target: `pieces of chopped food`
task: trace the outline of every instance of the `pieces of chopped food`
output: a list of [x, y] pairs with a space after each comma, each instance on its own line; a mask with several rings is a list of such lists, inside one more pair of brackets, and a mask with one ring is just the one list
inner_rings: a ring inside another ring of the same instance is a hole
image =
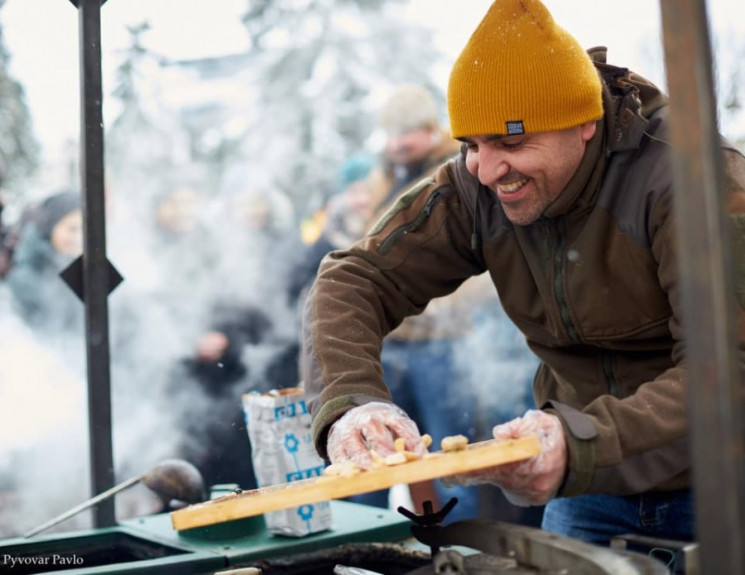
[[[443, 454], [426, 452], [422, 455], [406, 450], [404, 438], [398, 438], [394, 440], [395, 453], [383, 457], [374, 450], [369, 450], [373, 463], [372, 468], [378, 468], [397, 465], [419, 459], [442, 455]], [[364, 470], [352, 461], [349, 460], [331, 464], [323, 470], [323, 476], [331, 476], [352, 477]], [[467, 448], [468, 438], [462, 435], [444, 437], [441, 442], [441, 448], [443, 452], [461, 451]], [[429, 434], [423, 434], [422, 438], [425, 448], [429, 448], [433, 441]]]
[[441, 447], [442, 451], [447, 452], [460, 451], [466, 449], [469, 441], [467, 437], [463, 435], [456, 435], [452, 436], [448, 436], [443, 438], [441, 442]]
[[411, 461], [420, 459], [424, 458], [422, 457], [424, 456], [417, 453], [409, 451], [404, 451], [400, 453], [405, 456], [406, 460], [407, 461]]
[[323, 474], [329, 476], [333, 476], [350, 477], [360, 473], [362, 470], [353, 460], [347, 460], [337, 463], [332, 463], [323, 470]]
[[400, 451], [389, 455], [384, 458], [385, 465], [390, 466], [396, 465], [407, 462], [408, 460], [406, 455], [404, 451]]
[[[423, 458], [420, 454], [410, 451], [405, 449], [405, 439], [400, 437], [394, 441], [394, 447], [397, 453], [387, 456], [385, 459], [387, 465], [393, 465]], [[431, 438], [429, 438], [430, 442], [431, 444]]]
[[373, 468], [377, 467], [381, 467], [386, 465], [385, 458], [378, 453], [378, 452], [371, 448], [370, 453], [372, 460], [372, 466]]
[[405, 451], [405, 440], [403, 437], [399, 437], [395, 439], [394, 444], [394, 448], [396, 452], [401, 452]]

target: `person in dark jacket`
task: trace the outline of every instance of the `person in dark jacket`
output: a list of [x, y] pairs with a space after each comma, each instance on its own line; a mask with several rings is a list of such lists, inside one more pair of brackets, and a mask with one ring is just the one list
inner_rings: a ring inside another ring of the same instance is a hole
[[[219, 484], [237, 484], [245, 490], [257, 487], [240, 395], [248, 391], [249, 380], [257, 376], [250, 373], [251, 369], [258, 371], [258, 367], [247, 365], [243, 350], [250, 345], [267, 345], [272, 326], [271, 319], [261, 310], [254, 306], [238, 306], [234, 304], [219, 303], [212, 307], [210, 314], [210, 330], [200, 334], [195, 342], [193, 354], [180, 360], [169, 374], [169, 394], [174, 398], [186, 398], [181, 402], [186, 412], [181, 419], [183, 438], [179, 447], [179, 455], [194, 464], [199, 470], [207, 486]], [[288, 368], [287, 363], [274, 359], [266, 369], [265, 379], [275, 381], [277, 372]], [[266, 391], [272, 386], [268, 384], [262, 391]]]
[[188, 412], [179, 422], [182, 437], [178, 454], [198, 467], [207, 486], [236, 483], [245, 490], [257, 487], [241, 398], [243, 394], [298, 386], [299, 341], [288, 320], [297, 321], [292, 299], [288, 293], [287, 262], [296, 252], [294, 237], [287, 231], [291, 228], [290, 206], [279, 191], [267, 192], [253, 188], [243, 169], [227, 174], [221, 213], [213, 214], [220, 226], [219, 242], [220, 257], [210, 276], [213, 286], [208, 292], [203, 316], [187, 355], [179, 359], [168, 374], [168, 392]]
[[[351, 460], [369, 467], [372, 448], [383, 457], [394, 451], [394, 438], [403, 437], [408, 450], [423, 453], [425, 448], [416, 425], [392, 401], [381, 377], [380, 352], [383, 338], [407, 316], [421, 312], [431, 299], [450, 293], [470, 277], [489, 271], [506, 313], [522, 331], [540, 362], [533, 385], [537, 409], [492, 429], [496, 439], [539, 435], [542, 452], [528, 459], [460, 477], [461, 482], [485, 481], [498, 485], [509, 499], [519, 505], [546, 505], [542, 526], [549, 531], [601, 544], [622, 532], [685, 540], [695, 537], [685, 389], [689, 382], [679, 300], [678, 253], [666, 97], [649, 82], [629, 70], [607, 64], [605, 49], [583, 50], [575, 39], [557, 24], [540, 0], [495, 0], [455, 63], [449, 79], [448, 102], [451, 135], [463, 142], [461, 155], [406, 192], [392, 211], [358, 244], [325, 258], [306, 304], [303, 331], [303, 377], [313, 419], [312, 430], [318, 451], [333, 462]], [[722, 142], [728, 207], [742, 219], [745, 205], [745, 157], [732, 146]], [[737, 307], [740, 350], [745, 343], [745, 304], [741, 298]], [[738, 266], [745, 254], [734, 251]]]
[[46, 335], [75, 332], [83, 337], [83, 306], [75, 294], [58, 275], [82, 252], [82, 212], [80, 195], [77, 191], [65, 190], [50, 195], [33, 208], [19, 235], [13, 258], [13, 264], [6, 279], [11, 291], [13, 307], [27, 324], [37, 331]]

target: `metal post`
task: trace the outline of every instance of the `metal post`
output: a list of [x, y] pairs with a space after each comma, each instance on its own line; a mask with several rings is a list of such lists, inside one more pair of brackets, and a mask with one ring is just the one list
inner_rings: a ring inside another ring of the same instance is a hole
[[664, 43], [670, 98], [671, 131], [676, 195], [675, 206], [680, 244], [680, 279], [689, 376], [689, 407], [694, 488], [701, 559], [701, 573], [745, 573], [745, 548], [742, 544], [745, 523], [744, 482], [742, 381], [736, 360], [736, 338], [734, 288], [731, 261], [730, 224], [725, 214], [722, 171], [723, 165], [716, 119], [716, 104], [713, 87], [707, 13], [704, 0], [661, 0]]
[[[100, 30], [101, 0], [75, 0], [79, 14], [81, 83], [81, 175], [84, 223], [83, 290], [85, 296], [89, 429], [92, 495], [104, 492], [113, 486], [114, 480], [111, 422], [111, 403], [107, 299], [109, 291], [109, 265], [106, 255], [104, 177], [104, 156]], [[107, 499], [94, 508], [94, 522], [97, 527], [110, 526], [116, 524], [114, 499]]]

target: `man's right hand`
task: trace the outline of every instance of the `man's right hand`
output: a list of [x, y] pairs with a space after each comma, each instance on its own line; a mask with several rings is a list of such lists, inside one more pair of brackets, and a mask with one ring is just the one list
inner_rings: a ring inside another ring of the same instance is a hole
[[399, 437], [404, 439], [406, 450], [422, 455], [427, 451], [416, 425], [403, 410], [392, 404], [381, 402], [372, 402], [351, 409], [332, 425], [328, 436], [327, 449], [330, 461], [334, 463], [351, 460], [360, 467], [368, 470], [373, 464], [372, 450], [382, 457], [395, 453], [394, 441]]

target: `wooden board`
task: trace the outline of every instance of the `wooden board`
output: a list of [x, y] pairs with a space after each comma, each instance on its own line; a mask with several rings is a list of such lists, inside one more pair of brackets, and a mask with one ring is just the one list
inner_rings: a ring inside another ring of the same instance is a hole
[[424, 458], [397, 465], [371, 469], [350, 477], [332, 476], [323, 476], [270, 486], [225, 496], [176, 511], [170, 515], [174, 530], [181, 530], [216, 524], [307, 504], [341, 498], [391, 487], [400, 484], [406, 484], [458, 474], [530, 458], [540, 453], [540, 440], [536, 435], [518, 439], [503, 441], [492, 440], [470, 444], [466, 450], [446, 453], [434, 452]]

